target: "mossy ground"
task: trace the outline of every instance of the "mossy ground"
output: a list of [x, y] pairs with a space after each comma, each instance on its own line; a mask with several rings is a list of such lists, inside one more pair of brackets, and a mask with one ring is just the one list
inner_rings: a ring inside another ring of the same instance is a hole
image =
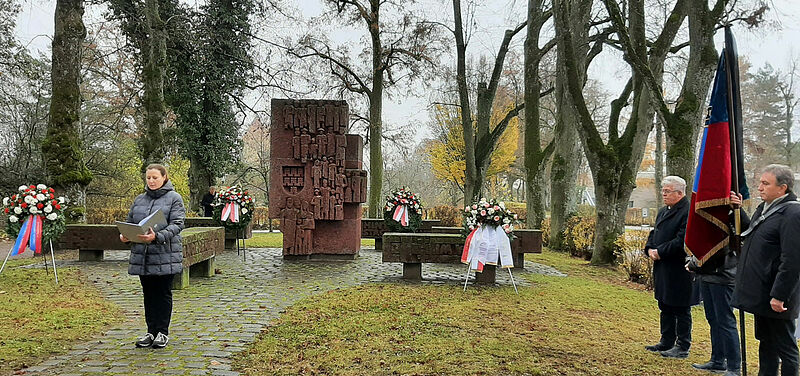
[[[589, 266], [588, 262], [546, 250], [542, 255], [529, 255], [529, 260], [553, 266], [570, 275], [566, 277], [531, 276], [532, 286], [521, 288], [518, 296], [511, 287], [470, 288], [465, 292], [457, 285], [435, 285], [377, 284], [332, 291], [297, 303], [260, 335], [258, 341], [236, 358], [235, 366], [247, 375], [271, 374], [406, 375], [704, 375], [691, 369], [691, 362], [706, 362], [711, 354], [708, 327], [701, 307], [694, 307], [693, 348], [688, 360], [667, 359], [644, 350], [644, 346], [658, 341], [658, 309], [651, 292], [625, 281], [624, 274], [614, 269]], [[757, 347], [750, 322], [748, 348], [750, 370], [756, 370]]]

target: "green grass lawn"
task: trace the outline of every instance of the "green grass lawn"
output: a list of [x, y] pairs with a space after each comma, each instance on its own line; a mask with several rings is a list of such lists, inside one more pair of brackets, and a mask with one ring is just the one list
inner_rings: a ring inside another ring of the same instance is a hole
[[[693, 348], [689, 360], [665, 359], [656, 354], [646, 352], [643, 347], [658, 341], [658, 309], [651, 292], [627, 282], [622, 274], [614, 269], [589, 267], [585, 261], [546, 251], [540, 255], [529, 255], [529, 260], [553, 266], [571, 275], [567, 277], [532, 276], [532, 287], [523, 287], [516, 296], [512, 287], [492, 288], [470, 287], [466, 292], [454, 285], [377, 284], [332, 291], [322, 295], [306, 299], [291, 307], [271, 326], [262, 333], [254, 344], [236, 358], [234, 367], [248, 375], [270, 374], [287, 375], [301, 374], [374, 375], [703, 375], [707, 373], [692, 370], [690, 363], [707, 361], [710, 355], [708, 327], [701, 307], [694, 308]], [[749, 371], [754, 373], [757, 354], [751, 323], [749, 329]]]
[[[245, 242], [248, 248], [282, 248], [282, 233], [278, 232], [273, 232], [271, 233], [253, 233], [253, 237]], [[361, 239], [361, 247], [374, 247], [374, 239]]]
[[7, 374], [24, 366], [32, 366], [53, 354], [68, 351], [78, 339], [85, 340], [98, 335], [109, 325], [121, 319], [121, 312], [116, 306], [104, 300], [99, 293], [76, 268], [59, 268], [59, 286], [55, 285], [51, 268], [48, 275], [44, 269], [22, 269], [17, 266], [33, 262], [41, 262], [40, 257], [35, 260], [11, 260], [0, 275], [0, 374]]

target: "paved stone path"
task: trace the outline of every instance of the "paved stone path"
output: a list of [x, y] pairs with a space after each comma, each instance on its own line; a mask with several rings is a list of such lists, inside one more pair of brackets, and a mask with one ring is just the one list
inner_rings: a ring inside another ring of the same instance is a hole
[[[139, 279], [127, 274], [127, 251], [106, 252], [106, 260], [102, 262], [59, 261], [60, 266], [79, 266], [106, 297], [121, 307], [127, 319], [112, 329], [76, 346], [68, 353], [54, 357], [26, 370], [25, 374], [56, 375], [238, 375], [231, 367], [231, 355], [243, 350], [269, 322], [278, 317], [283, 310], [302, 298], [334, 289], [370, 282], [401, 282], [402, 266], [398, 263], [381, 263], [381, 253], [371, 249], [363, 249], [358, 260], [342, 262], [283, 262], [280, 249], [249, 249], [244, 260], [233, 251], [217, 256], [216, 268], [222, 272], [212, 278], [192, 278], [188, 289], [175, 291], [170, 344], [164, 349], [136, 349], [132, 342], [145, 331]], [[461, 265], [423, 264], [423, 283], [462, 283], [465, 270]], [[515, 277], [533, 273], [556, 275], [564, 275], [549, 267], [527, 261], [525, 271], [515, 271]], [[497, 279], [499, 285], [510, 285], [509, 275], [498, 270]], [[527, 285], [525, 278], [515, 278], [518, 285]]]

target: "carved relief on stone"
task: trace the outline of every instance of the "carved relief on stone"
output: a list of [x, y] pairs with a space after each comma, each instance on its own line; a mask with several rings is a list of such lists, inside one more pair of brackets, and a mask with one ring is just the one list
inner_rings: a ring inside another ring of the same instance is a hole
[[[313, 242], [317, 235], [334, 241], [317, 241], [317, 248], [328, 249], [339, 247], [357, 252], [360, 242], [356, 237], [337, 232], [337, 226], [316, 221], [346, 221], [346, 228], [353, 228], [352, 221], [360, 221], [355, 211], [364, 198], [361, 188], [367, 185], [361, 180], [361, 156], [363, 141], [355, 135], [345, 135], [348, 125], [348, 107], [343, 101], [286, 100], [273, 100], [273, 122], [271, 147], [273, 164], [271, 180], [282, 184], [270, 190], [271, 201], [276, 202], [275, 211], [270, 210], [270, 216], [280, 218], [284, 235], [285, 255], [299, 255], [315, 253]], [[282, 196], [272, 199], [273, 194]], [[311, 189], [304, 189], [309, 184]]]

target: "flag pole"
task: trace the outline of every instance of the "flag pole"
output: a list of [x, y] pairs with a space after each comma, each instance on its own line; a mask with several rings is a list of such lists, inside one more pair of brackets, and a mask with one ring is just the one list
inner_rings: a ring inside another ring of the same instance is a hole
[[[734, 100], [732, 71], [733, 67], [732, 62], [734, 43], [730, 28], [730, 24], [725, 26], [725, 47], [723, 51], [725, 58], [727, 98], [728, 118], [729, 127], [732, 180], [732, 190], [739, 196], [738, 155], [737, 131], [739, 128], [738, 119], [736, 115]], [[741, 354], [741, 358], [742, 362], [741, 366], [742, 376], [747, 376], [746, 338], [745, 321], [745, 313], [740, 307], [739, 312], [739, 319]], [[741, 208], [737, 206], [734, 210], [734, 232], [731, 236], [730, 246], [732, 251], [739, 255], [741, 250], [740, 236], [741, 232]]]

